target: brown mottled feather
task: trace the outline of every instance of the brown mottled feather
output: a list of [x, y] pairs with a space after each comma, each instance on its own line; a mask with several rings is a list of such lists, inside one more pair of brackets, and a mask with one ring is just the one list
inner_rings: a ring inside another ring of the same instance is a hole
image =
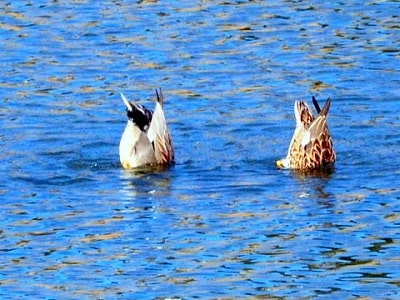
[[299, 112], [300, 116], [301, 124], [305, 127], [303, 128], [308, 129], [311, 124], [314, 120], [314, 118], [311, 110], [307, 104], [308, 103], [306, 103], [302, 101], [297, 101], [297, 111]]
[[283, 160], [277, 162], [278, 166], [301, 170], [309, 170], [324, 169], [328, 166], [334, 164], [336, 157], [333, 147], [333, 143], [327, 126], [327, 116], [330, 106], [330, 99], [327, 100], [324, 106], [321, 110], [315, 98], [313, 98], [314, 105], [319, 113], [315, 119], [308, 105], [302, 101], [296, 101], [295, 107], [296, 127], [292, 140], [289, 147], [288, 156]]

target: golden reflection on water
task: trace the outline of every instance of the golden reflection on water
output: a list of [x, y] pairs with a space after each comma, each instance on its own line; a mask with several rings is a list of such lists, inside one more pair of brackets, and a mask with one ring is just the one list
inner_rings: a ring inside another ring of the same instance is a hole
[[[398, 17], [392, 14], [394, 2], [375, 2], [359, 5], [326, 2], [311, 6], [303, 2], [212, 2], [169, 4], [156, 1], [123, 4], [82, 1], [38, 5], [15, 1], [7, 4], [1, 13], [3, 37], [2, 67], [4, 75], [0, 81], [3, 98], [1, 109], [2, 179], [0, 190], [4, 218], [1, 223], [0, 296], [59, 298], [83, 296], [91, 298], [223, 298], [313, 298], [323, 294], [329, 298], [396, 297], [398, 285], [398, 188], [395, 183], [398, 137], [397, 97], [399, 52], [391, 41], [396, 40]], [[168, 170], [123, 170], [118, 164], [118, 142], [124, 126], [125, 118], [117, 92], [129, 90], [151, 102], [148, 91], [160, 86], [165, 90], [178, 156], [176, 166]], [[308, 97], [310, 93], [332, 98], [332, 131], [338, 143], [338, 167], [333, 174], [299, 174], [275, 170], [274, 159], [286, 150], [293, 118], [285, 112], [295, 99]]]

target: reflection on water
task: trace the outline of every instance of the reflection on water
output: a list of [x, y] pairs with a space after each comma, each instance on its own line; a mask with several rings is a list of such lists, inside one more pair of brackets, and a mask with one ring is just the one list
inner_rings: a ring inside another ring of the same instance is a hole
[[139, 169], [133, 170], [120, 170], [121, 174], [120, 177], [123, 188], [123, 191], [128, 199], [134, 199], [137, 197], [148, 195], [152, 195], [156, 194], [160, 197], [166, 197], [170, 196], [170, 192], [171, 182], [173, 180], [171, 171], [160, 166], [147, 166]]
[[[128, 3], [75, 1], [34, 3], [15, 1], [1, 5], [0, 26], [2, 40], [0, 89], [2, 94], [0, 112], [1, 173], [0, 191], [3, 218], [0, 222], [0, 295], [4, 298], [124, 298], [157, 299], [214, 298], [374, 298], [397, 298], [399, 284], [399, 159], [398, 154], [399, 136], [399, 30], [398, 3], [393, 1], [374, 1], [367, 3], [277, 1], [269, 3], [253, 1], [216, 1], [184, 2], [139, 1]], [[125, 122], [124, 108], [119, 97], [119, 91], [130, 91], [134, 100], [152, 103], [148, 96], [155, 87], [162, 87], [168, 104], [167, 116], [176, 148], [176, 165], [166, 170], [125, 171], [119, 166], [118, 146]], [[329, 123], [338, 158], [332, 174], [300, 174], [276, 169], [275, 160], [285, 155], [293, 130], [293, 100], [308, 99], [312, 96], [332, 99]]]

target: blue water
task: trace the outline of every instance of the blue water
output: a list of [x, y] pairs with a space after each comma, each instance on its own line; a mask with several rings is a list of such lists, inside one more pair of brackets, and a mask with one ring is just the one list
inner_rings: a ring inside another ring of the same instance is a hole
[[[90, 1], [16, 1], [1, 4], [0, 100], [1, 152], [0, 290], [0, 298], [89, 299], [194, 299], [254, 299], [397, 299], [400, 293], [400, 205], [399, 133], [400, 85], [400, 3], [395, 1], [345, 2], [297, 1], [138, 1], [134, 2]], [[155, 87], [162, 87], [166, 100], [165, 109], [176, 152], [177, 165], [166, 171], [142, 172], [124, 171], [119, 164], [118, 145], [126, 120], [120, 90], [130, 99], [153, 107]], [[329, 97], [333, 100], [328, 121], [337, 154], [336, 172], [328, 176], [306, 176], [276, 169], [275, 160], [285, 156], [294, 128], [293, 102], [297, 99], [310, 101], [312, 94], [322, 101]]]

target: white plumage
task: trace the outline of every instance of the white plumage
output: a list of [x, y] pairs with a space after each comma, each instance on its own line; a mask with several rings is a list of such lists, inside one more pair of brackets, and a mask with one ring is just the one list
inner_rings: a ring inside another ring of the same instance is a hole
[[171, 165], [174, 161], [174, 151], [170, 133], [168, 129], [163, 109], [164, 98], [161, 89], [156, 91], [156, 106], [154, 112], [139, 104], [128, 101], [121, 92], [121, 97], [127, 108], [128, 121], [125, 129], [122, 135], [119, 147], [120, 162], [125, 169], [130, 169], [148, 165]]

